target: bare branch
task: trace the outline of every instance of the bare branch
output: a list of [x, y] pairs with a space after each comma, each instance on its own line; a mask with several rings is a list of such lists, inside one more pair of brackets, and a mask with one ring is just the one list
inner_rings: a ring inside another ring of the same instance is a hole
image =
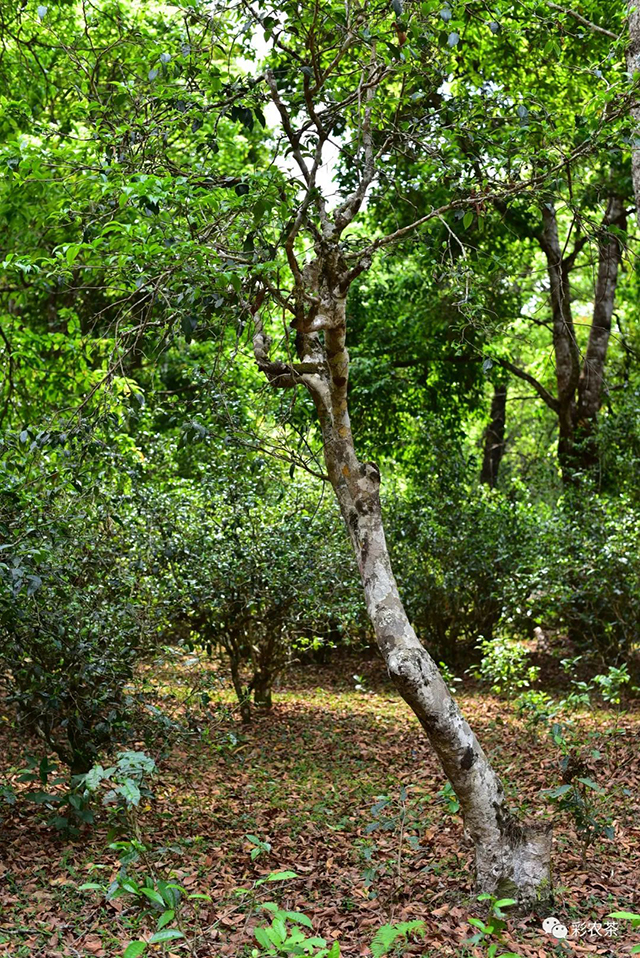
[[548, 6], [552, 9], [570, 16], [583, 25], [595, 32], [599, 33], [615, 40], [618, 40], [618, 35], [590, 21], [576, 11], [559, 5], [553, 2], [548, 2]]
[[586, 235], [577, 239], [574, 245], [572, 252], [562, 260], [562, 269], [566, 276], [574, 267], [577, 258], [584, 247], [587, 243], [589, 238]]
[[275, 78], [271, 69], [267, 69], [265, 73], [265, 78], [271, 94], [271, 97], [280, 115], [284, 131], [291, 146], [293, 155], [302, 173], [307, 185], [309, 185], [311, 178], [311, 174], [304, 158], [300, 150], [300, 133], [295, 131], [293, 128], [289, 114], [285, 106], [280, 97]]
[[531, 385], [547, 405], [556, 413], [559, 411], [559, 402], [536, 378], [508, 360], [498, 359], [495, 363]]
[[258, 297], [253, 306], [248, 307], [253, 319], [254, 328], [253, 343], [253, 351], [257, 366], [267, 379], [270, 385], [276, 388], [291, 388], [299, 384], [311, 388], [311, 382], [307, 377], [317, 377], [326, 372], [323, 364], [312, 359], [296, 363], [271, 360], [270, 355], [271, 340], [264, 330], [264, 326], [260, 312], [260, 306], [264, 297], [264, 290]]

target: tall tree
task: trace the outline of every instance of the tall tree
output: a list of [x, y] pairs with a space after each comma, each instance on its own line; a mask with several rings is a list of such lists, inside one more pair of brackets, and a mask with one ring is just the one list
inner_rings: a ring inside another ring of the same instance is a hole
[[[265, 81], [290, 152], [297, 164], [302, 188], [283, 239], [292, 285], [282, 288], [260, 279], [252, 303], [247, 305], [254, 324], [253, 348], [258, 367], [274, 388], [304, 387], [312, 398], [320, 426], [325, 465], [356, 555], [368, 612], [391, 678], [422, 724], [461, 803], [467, 830], [475, 844], [478, 889], [491, 892], [513, 891], [520, 899], [532, 901], [549, 878], [550, 834], [548, 827], [517, 823], [507, 808], [503, 788], [471, 728], [464, 720], [435, 663], [417, 637], [403, 607], [386, 544], [380, 500], [380, 471], [374, 462], [363, 462], [357, 455], [349, 413], [348, 292], [355, 279], [370, 267], [373, 255], [422, 226], [475, 203], [474, 197], [459, 197], [391, 233], [369, 241], [350, 241], [348, 233], [386, 156], [398, 148], [428, 121], [424, 114], [413, 112], [409, 96], [418, 80], [407, 72], [405, 57], [382, 40], [389, 21], [366, 2], [352, 10], [334, 6], [314, 10], [309, 19], [300, 19], [297, 9], [286, 7], [287, 20], [275, 44], [300, 64], [301, 81], [294, 84], [288, 71], [266, 68]], [[332, 210], [317, 185], [325, 147], [331, 138], [340, 100], [340, 113], [349, 119], [351, 140], [347, 148], [354, 173], [353, 190]], [[294, 337], [295, 358], [274, 359], [263, 312], [270, 299], [289, 314]], [[435, 87], [436, 77], [421, 68], [420, 86]], [[402, 43], [407, 34], [399, 21], [394, 24]], [[425, 27], [418, 19], [413, 28], [418, 37]], [[393, 101], [391, 116], [386, 104]]]
[[548, 202], [542, 206], [542, 226], [536, 237], [545, 256], [547, 267], [556, 388], [554, 394], [532, 375], [508, 360], [500, 359], [500, 364], [516, 376], [529, 383], [558, 418], [558, 453], [564, 481], [571, 483], [581, 471], [588, 470], [598, 460], [594, 440], [598, 413], [602, 403], [606, 361], [611, 332], [623, 239], [626, 228], [626, 209], [624, 199], [616, 192], [611, 192], [602, 221], [596, 232], [597, 252], [597, 266], [593, 292], [592, 318], [586, 348], [582, 350], [577, 336], [572, 309], [573, 290], [572, 278], [579, 256], [590, 240], [587, 234], [575, 240], [570, 252], [566, 253], [573, 221], [563, 242], [560, 237], [557, 212], [554, 203]]

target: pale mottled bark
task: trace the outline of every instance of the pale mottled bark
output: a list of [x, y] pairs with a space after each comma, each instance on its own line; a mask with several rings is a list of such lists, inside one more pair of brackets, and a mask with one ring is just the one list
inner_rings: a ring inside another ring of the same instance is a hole
[[[550, 875], [551, 827], [518, 823], [507, 808], [503, 788], [470, 726], [466, 722], [431, 656], [419, 641], [405, 611], [392, 570], [384, 532], [380, 499], [380, 475], [376, 464], [357, 459], [350, 423], [347, 397], [349, 358], [346, 343], [345, 303], [342, 294], [327, 301], [326, 290], [333, 287], [339, 263], [329, 261], [307, 272], [318, 285], [308, 291], [311, 300], [323, 304], [307, 321], [299, 324], [297, 339], [298, 368], [318, 370], [299, 374], [301, 380], [313, 397], [321, 425], [326, 468], [351, 539], [361, 575], [367, 609], [391, 679], [421, 723], [459, 799], [467, 831], [475, 846], [478, 891], [512, 895], [525, 903], [548, 891]], [[263, 348], [264, 340], [258, 340], [258, 363], [269, 376], [270, 363]], [[318, 327], [319, 316], [328, 318], [320, 339]]]
[[[628, 0], [629, 43], [627, 51], [627, 67], [631, 78], [640, 73], [640, 0]], [[637, 97], [632, 106], [631, 113], [635, 128], [635, 134], [632, 152], [632, 174], [638, 222], [640, 225], [640, 97]]]
[[481, 467], [480, 481], [492, 487], [496, 486], [500, 465], [505, 447], [505, 435], [507, 386], [497, 386], [494, 390], [491, 403], [490, 420], [485, 432], [482, 469]]
[[362, 580], [366, 604], [379, 646], [394, 684], [420, 720], [460, 801], [467, 831], [475, 845], [478, 890], [516, 895], [522, 900], [533, 900], [549, 879], [550, 829], [519, 825], [507, 809], [502, 785], [443, 680], [433, 659], [418, 639], [405, 612], [391, 566], [385, 538], [379, 494], [380, 476], [376, 464], [359, 462], [355, 452], [347, 407], [348, 356], [343, 331], [334, 330], [325, 338], [330, 375], [327, 392], [317, 394], [316, 403], [322, 426], [327, 469], [352, 541]]

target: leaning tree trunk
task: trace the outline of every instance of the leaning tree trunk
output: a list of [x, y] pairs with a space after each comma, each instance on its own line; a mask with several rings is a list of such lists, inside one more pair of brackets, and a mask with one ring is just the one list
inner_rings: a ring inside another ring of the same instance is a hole
[[[627, 53], [627, 67], [632, 79], [635, 75], [640, 74], [640, 3], [636, 0], [628, 0], [629, 20], [629, 43]], [[640, 225], [640, 97], [636, 97], [632, 103], [631, 114], [634, 125], [632, 156], [632, 175], [638, 221]]]
[[380, 499], [380, 474], [375, 464], [359, 462], [355, 452], [347, 404], [348, 356], [345, 341], [345, 325], [325, 329], [325, 354], [328, 375], [321, 380], [318, 376], [310, 389], [320, 418], [328, 474], [353, 544], [364, 589], [365, 600], [379, 646], [394, 684], [417, 716], [441, 762], [446, 775], [459, 798], [466, 829], [475, 844], [477, 891], [512, 896], [523, 902], [531, 902], [550, 885], [551, 826], [517, 822], [507, 808], [503, 788], [469, 725], [463, 718], [436, 665], [418, 639], [404, 609], [392, 570], [384, 533]]
[[[346, 346], [346, 299], [351, 282], [371, 265], [372, 250], [351, 254], [341, 242], [341, 235], [359, 210], [376, 171], [376, 159], [371, 112], [376, 86], [378, 65], [374, 48], [369, 65], [363, 70], [362, 162], [359, 185], [330, 215], [314, 181], [328, 134], [313, 109], [313, 92], [307, 87], [307, 104], [319, 137], [311, 170], [301, 152], [301, 137], [280, 97], [275, 77], [267, 70], [266, 80], [307, 189], [284, 244], [294, 286], [285, 299], [274, 289], [270, 297], [290, 311], [296, 335], [295, 346], [298, 363], [270, 360], [270, 343], [259, 312], [268, 287], [259, 288], [252, 305], [247, 304], [254, 321], [253, 351], [258, 367], [274, 388], [304, 386], [313, 398], [321, 427], [326, 468], [351, 539], [360, 571], [367, 609], [390, 675], [401, 695], [417, 715], [458, 797], [467, 830], [475, 845], [477, 890], [530, 902], [550, 889], [551, 826], [517, 822], [507, 808], [502, 785], [444, 682], [433, 659], [420, 643], [405, 612], [392, 571], [382, 521], [379, 472], [375, 464], [360, 462], [355, 451], [348, 409], [349, 358]], [[315, 255], [302, 268], [296, 256], [295, 239], [304, 223], [313, 241]], [[314, 203], [320, 226], [308, 220], [308, 210]]]
[[504, 453], [505, 445], [505, 433], [507, 390], [506, 386], [495, 386], [491, 404], [490, 421], [485, 432], [484, 443], [483, 460], [480, 477], [480, 481], [492, 488], [496, 486], [500, 464]]

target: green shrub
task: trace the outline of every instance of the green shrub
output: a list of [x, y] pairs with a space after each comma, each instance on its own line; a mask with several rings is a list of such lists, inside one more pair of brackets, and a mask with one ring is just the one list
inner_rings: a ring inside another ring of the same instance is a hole
[[497, 493], [488, 493], [483, 489], [470, 493], [459, 486], [445, 491], [442, 498], [434, 494], [400, 496], [386, 506], [390, 545], [402, 595], [414, 627], [434, 655], [452, 665], [469, 659], [480, 636], [491, 639], [500, 623], [517, 608], [525, 608], [535, 534], [534, 516], [531, 508]]
[[580, 492], [565, 495], [551, 515], [541, 524], [539, 532], [539, 561], [531, 579], [530, 606], [535, 619], [568, 635], [576, 649], [588, 656], [598, 655], [607, 664], [626, 660], [637, 645], [640, 632], [640, 514], [627, 499], [598, 497], [588, 488]]
[[[19, 723], [42, 740], [75, 773], [85, 772], [92, 766], [101, 747], [127, 738], [133, 708], [127, 689], [140, 655], [150, 642], [150, 622], [140, 594], [141, 570], [137, 567], [132, 535], [125, 520], [127, 502], [114, 481], [107, 496], [93, 466], [84, 438], [44, 435], [40, 444], [34, 439], [31, 450], [6, 439], [0, 446], [0, 470], [5, 481], [0, 500], [0, 530], [5, 540], [0, 555], [0, 664], [5, 675], [8, 701], [15, 706]], [[96, 471], [108, 474], [108, 464], [102, 463]]]
[[364, 615], [354, 558], [340, 518], [331, 500], [318, 502], [318, 493], [301, 482], [292, 494], [275, 470], [268, 474], [264, 460], [239, 455], [219, 458], [203, 483], [178, 480], [160, 491], [150, 488], [141, 505], [149, 532], [148, 560], [153, 563], [155, 599], [164, 622], [164, 640], [221, 652], [229, 663], [232, 682], [245, 720], [249, 720], [251, 697], [258, 706], [270, 707], [274, 682], [288, 664], [314, 646], [345, 641], [364, 632]]
[[497, 694], [512, 697], [523, 689], [529, 689], [538, 677], [539, 667], [529, 665], [530, 652], [521, 642], [500, 638], [492, 641], [485, 639], [480, 642], [478, 647], [482, 653], [482, 659], [475, 672], [478, 678], [491, 684], [491, 691]]

